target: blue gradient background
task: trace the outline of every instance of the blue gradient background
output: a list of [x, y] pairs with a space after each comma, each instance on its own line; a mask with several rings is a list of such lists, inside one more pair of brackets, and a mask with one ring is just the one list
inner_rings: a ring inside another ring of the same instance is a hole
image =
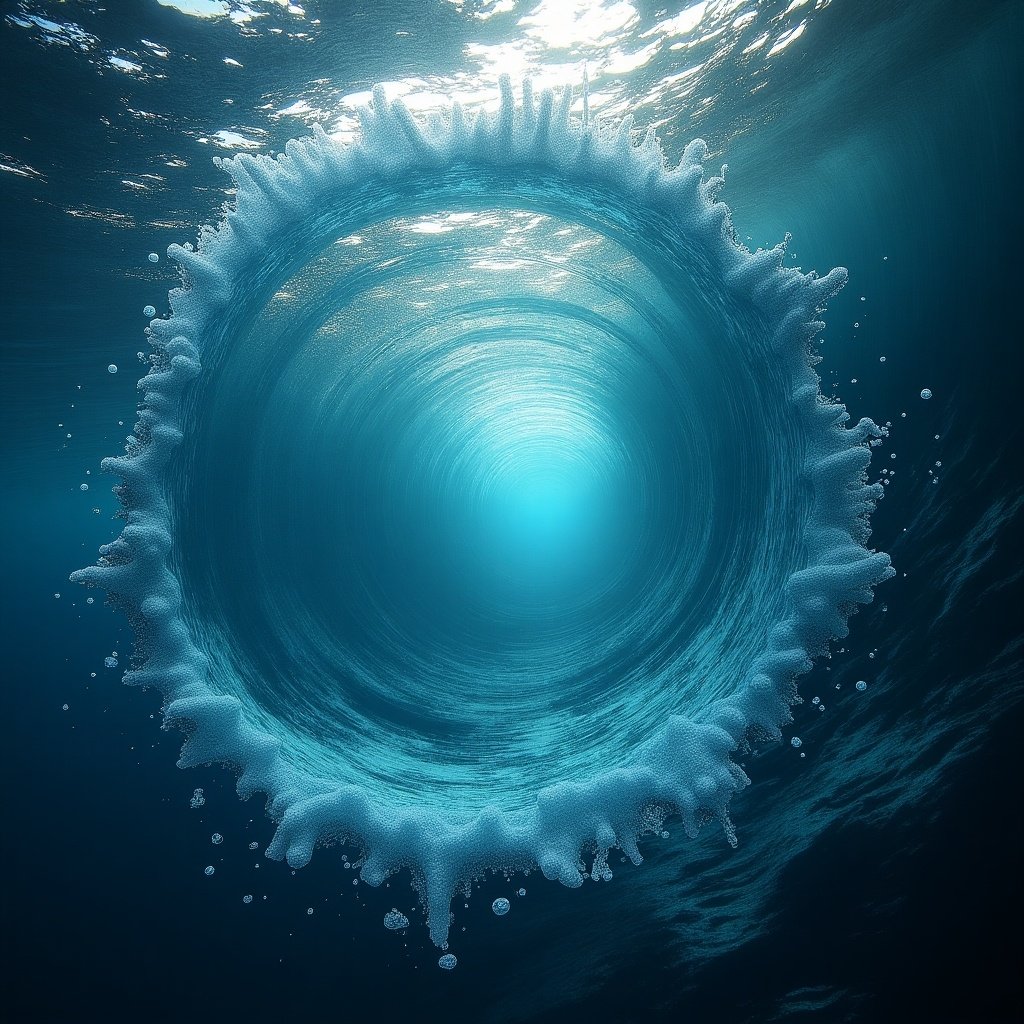
[[[889, 5], [838, 1], [814, 19], [765, 89], [742, 95], [722, 68], [717, 106], [694, 128], [684, 117], [662, 128], [672, 154], [697, 133], [731, 166], [726, 196], [741, 234], [772, 243], [790, 230], [801, 267], [849, 266], [852, 281], [830, 307], [821, 371], [853, 413], [894, 422], [877, 468], [895, 451], [897, 473], [875, 517], [873, 543], [892, 554], [898, 575], [854, 621], [850, 641], [804, 681], [795, 724], [806, 759], [780, 745], [743, 761], [755, 783], [732, 803], [741, 845], [732, 852], [715, 830], [648, 843], [642, 868], [620, 867], [613, 883], [570, 892], [531, 875], [507, 918], [494, 918], [488, 906], [511, 886], [487, 881], [456, 917], [460, 968], [444, 975], [422, 927], [401, 939], [380, 926], [385, 911], [415, 905], [404, 878], [371, 892], [322, 855], [297, 875], [245, 848], [271, 835], [260, 805], [238, 803], [228, 773], [174, 768], [179, 738], [158, 731], [157, 696], [120, 688], [102, 657], [131, 650], [127, 625], [65, 582], [113, 533], [114, 500], [95, 471], [101, 457], [117, 450], [135, 412], [135, 352], [143, 346], [139, 310], [175, 283], [165, 260], [152, 269], [144, 254], [191, 237], [224, 198], [206, 146], [179, 140], [183, 124], [220, 124], [213, 66], [228, 49], [210, 28], [149, 4], [31, 8], [85, 24], [115, 47], [153, 38], [196, 57], [195, 68], [143, 86], [97, 70], [68, 48], [44, 46], [24, 27], [1, 21], [3, 152], [45, 173], [46, 179], [0, 174], [3, 304], [0, 444], [4, 459], [3, 623], [10, 779], [5, 852], [3, 959], [10, 980], [0, 1003], [14, 1020], [167, 1020], [213, 1012], [224, 1020], [329, 1019], [352, 1013], [479, 1021], [708, 1019], [738, 1021], [1017, 1020], [1021, 1013], [1020, 770], [1015, 748], [1021, 722], [1021, 424], [1014, 409], [1022, 373], [1018, 251], [1022, 13], [1014, 3]], [[385, 5], [370, 16], [321, 10], [323, 45], [286, 49], [262, 38], [233, 94], [240, 106], [328, 72], [355, 86], [460, 63], [467, 23], [445, 4]], [[186, 176], [153, 198], [121, 186], [159, 151], [188, 151]], [[277, 149], [303, 126], [282, 121], [266, 144]], [[421, 40], [403, 51], [393, 37], [399, 23]], [[141, 106], [162, 116], [150, 124], [123, 115]], [[187, 806], [195, 786], [207, 792], [201, 812]], [[655, 79], [674, 70], [665, 64], [638, 72]], [[90, 493], [77, 488], [91, 466]], [[927, 473], [941, 459], [939, 486]]]

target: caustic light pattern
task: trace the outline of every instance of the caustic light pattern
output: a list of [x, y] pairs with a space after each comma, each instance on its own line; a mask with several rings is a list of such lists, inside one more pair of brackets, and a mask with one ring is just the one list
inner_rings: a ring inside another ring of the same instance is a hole
[[536, 869], [568, 886], [611, 876], [606, 859], [614, 846], [639, 863], [638, 840], [677, 814], [690, 834], [715, 817], [735, 843], [727, 805], [748, 780], [732, 756], [750, 743], [781, 735], [802, 674], [892, 570], [886, 555], [867, 549], [869, 515], [882, 490], [865, 479], [876, 426], [821, 395], [812, 347], [823, 305], [846, 281], [842, 268], [820, 277], [783, 266], [786, 244], [752, 253], [739, 243], [698, 139], [671, 168], [653, 132], [571, 116], [572, 90], [534, 94], [528, 81], [517, 104], [506, 78], [494, 113], [452, 108], [421, 121], [377, 88], [352, 145], [317, 132], [274, 159], [242, 154], [223, 163], [238, 191], [221, 224], [167, 253], [183, 270], [167, 316], [150, 324], [154, 354], [127, 454], [108, 460], [127, 519], [120, 537], [72, 579], [105, 588], [133, 621], [137, 651], [124, 681], [163, 692], [165, 724], [185, 731], [181, 766], [220, 762], [236, 769], [240, 796], [264, 793], [277, 830], [267, 853], [301, 867], [317, 845], [344, 841], [360, 847], [361, 878], [373, 886], [406, 867], [425, 901], [432, 940], [446, 943], [453, 892], [489, 869]]

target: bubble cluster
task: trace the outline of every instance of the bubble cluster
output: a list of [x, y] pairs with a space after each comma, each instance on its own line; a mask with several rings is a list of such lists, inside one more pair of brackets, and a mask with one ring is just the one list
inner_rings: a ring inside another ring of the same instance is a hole
[[400, 930], [408, 927], [409, 923], [409, 918], [393, 907], [384, 917], [384, 924], [386, 929], [393, 930]]

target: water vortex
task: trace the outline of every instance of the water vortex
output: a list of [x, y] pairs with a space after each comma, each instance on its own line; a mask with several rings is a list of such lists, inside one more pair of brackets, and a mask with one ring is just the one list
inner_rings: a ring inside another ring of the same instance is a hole
[[408, 866], [427, 903], [431, 937], [445, 943], [455, 887], [489, 868], [539, 868], [568, 885], [608, 875], [607, 852], [617, 846], [638, 863], [637, 838], [677, 813], [689, 833], [716, 816], [734, 842], [727, 803], [748, 780], [730, 755], [752, 739], [778, 736], [795, 696], [794, 682], [891, 570], [887, 556], [867, 550], [868, 517], [882, 491], [864, 477], [877, 427], [821, 396], [811, 348], [823, 305], [846, 281], [841, 269], [820, 278], [784, 267], [785, 245], [751, 254], [737, 239], [699, 139], [671, 169], [653, 133], [570, 118], [571, 90], [534, 97], [528, 81], [518, 104], [505, 78], [498, 112], [474, 115], [456, 106], [421, 123], [377, 88], [356, 143], [342, 146], [322, 134], [289, 144], [278, 160], [242, 155], [221, 163], [237, 184], [237, 201], [195, 247], [170, 247], [185, 280], [170, 296], [172, 316], [151, 323], [155, 354], [127, 455], [109, 460], [128, 519], [121, 537], [72, 578], [107, 589], [132, 618], [138, 646], [125, 682], [162, 689], [166, 724], [186, 732], [180, 765], [224, 762], [237, 768], [239, 794], [265, 793], [278, 829], [268, 854], [303, 866], [317, 844], [344, 839], [362, 847], [361, 877], [373, 885]]

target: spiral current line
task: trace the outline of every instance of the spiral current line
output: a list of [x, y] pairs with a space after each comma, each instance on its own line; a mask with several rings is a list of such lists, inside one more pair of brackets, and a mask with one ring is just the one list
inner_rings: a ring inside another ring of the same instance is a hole
[[180, 574], [190, 581], [189, 616], [210, 651], [220, 687], [236, 696], [268, 727], [291, 729], [290, 757], [314, 775], [364, 782], [463, 816], [489, 804], [516, 810], [553, 782], [590, 777], [620, 763], [672, 713], [694, 714], [734, 687], [776, 620], [804, 512], [784, 460], [799, 458], [799, 438], [763, 430], [784, 398], [781, 379], [770, 380], [736, 309], [690, 301], [672, 266], [648, 267], [607, 235], [546, 215], [502, 209], [442, 211], [427, 220], [393, 219], [361, 230], [356, 246], [339, 239], [315, 255], [267, 301], [196, 390], [202, 417], [187, 442], [188, 461], [177, 495]]

